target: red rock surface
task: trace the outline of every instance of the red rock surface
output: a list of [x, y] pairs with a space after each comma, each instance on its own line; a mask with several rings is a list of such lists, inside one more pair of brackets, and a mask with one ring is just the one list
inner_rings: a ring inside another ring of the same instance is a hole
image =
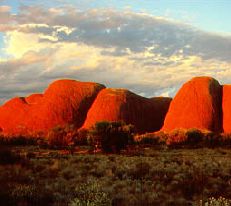
[[92, 83], [80, 82], [73, 80], [58, 80], [51, 84], [45, 92], [44, 95], [40, 94], [35, 94], [30, 96], [26, 98], [15, 98], [6, 103], [0, 107], [0, 126], [4, 133], [12, 134], [19, 133], [28, 133], [41, 131], [45, 131], [58, 125], [74, 124], [77, 128], [81, 127], [86, 117], [87, 112], [92, 104], [98, 93], [104, 86], [96, 83]]
[[43, 98], [43, 94], [32, 94], [27, 97], [25, 99], [28, 104], [36, 104], [40, 102], [40, 100], [41, 102]]
[[184, 129], [193, 128], [204, 129], [213, 131], [218, 132], [222, 130], [222, 114], [221, 110], [222, 88], [219, 83], [219, 82], [212, 78], [208, 77], [196, 77], [184, 84], [175, 97], [171, 103], [169, 110], [166, 116], [162, 130], [167, 131], [179, 128], [186, 128]]
[[87, 115], [87, 118], [82, 128], [89, 128], [99, 121], [118, 121], [122, 120], [135, 126], [138, 132], [147, 132], [156, 131], [160, 129], [163, 123], [165, 115], [168, 109], [169, 103], [170, 105], [171, 98], [154, 98], [150, 99], [142, 97], [124, 89], [103, 89], [98, 95]]
[[12, 134], [21, 132], [25, 131], [26, 127], [26, 121], [25, 121], [28, 115], [30, 108], [30, 106], [26, 103], [25, 98], [21, 97], [17, 97], [10, 100], [0, 107], [0, 127], [2, 130], [2, 132], [12, 133]]
[[225, 133], [231, 133], [231, 85], [223, 85], [223, 94], [222, 103], [223, 119], [223, 129]]

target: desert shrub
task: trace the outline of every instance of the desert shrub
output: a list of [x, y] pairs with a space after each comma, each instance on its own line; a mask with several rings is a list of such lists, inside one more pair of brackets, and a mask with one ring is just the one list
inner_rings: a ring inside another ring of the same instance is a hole
[[215, 133], [210, 131], [207, 131], [202, 134], [204, 134], [203, 141], [203, 146], [210, 147], [222, 146], [222, 139], [220, 134], [219, 133]]
[[187, 141], [186, 139], [187, 144], [192, 145], [197, 145], [203, 140], [204, 136], [204, 135], [199, 129], [195, 129], [193, 128], [188, 130], [187, 129], [186, 135], [185, 133], [187, 139]]
[[131, 168], [130, 172], [129, 170], [129, 176], [130, 176], [134, 179], [140, 179], [145, 178], [149, 174], [151, 167], [148, 162], [138, 162], [140, 163], [136, 163], [134, 168]]
[[212, 197], [208, 199], [203, 205], [202, 201], [200, 205], [203, 206], [230, 206], [231, 204], [231, 200], [227, 199], [223, 197], [220, 197], [216, 199], [217, 198]]
[[65, 129], [59, 126], [58, 126], [54, 128], [49, 131], [47, 135], [48, 144], [51, 146], [58, 147], [67, 146], [68, 144], [68, 143], [65, 138], [66, 134], [65, 130], [63, 130]]
[[231, 145], [231, 134], [227, 133], [227, 134], [224, 133], [220, 135], [220, 141], [223, 146], [227, 146], [230, 147]]
[[166, 144], [173, 147], [176, 146], [180, 145], [184, 145], [186, 143], [187, 139], [185, 132], [185, 130], [181, 129], [176, 129], [174, 130], [169, 133], [168, 132], [168, 136], [166, 140]]
[[87, 145], [88, 143], [87, 139], [88, 135], [88, 131], [89, 132], [87, 129], [81, 128], [83, 129], [79, 129], [76, 133], [76, 137], [75, 135], [74, 141], [75, 145]]
[[18, 135], [20, 136], [8, 135], [1, 135], [0, 138], [0, 144], [3, 145], [36, 145], [37, 141], [37, 138], [32, 137], [28, 136]]
[[47, 135], [47, 141], [48, 145], [52, 148], [56, 148], [57, 149], [69, 147], [74, 145], [74, 140], [76, 133], [70, 126], [63, 127], [59, 126], [57, 126], [50, 130]]
[[87, 183], [83, 183], [79, 185], [75, 188], [76, 193], [76, 197], [71, 201], [70, 206], [106, 206], [111, 205], [111, 201], [109, 197], [108, 198], [108, 194], [103, 191], [100, 182], [96, 181], [88, 181]]
[[194, 128], [192, 128], [187, 130], [185, 129], [177, 129], [170, 132], [166, 134], [167, 138], [166, 139], [166, 144], [171, 147], [178, 147], [182, 146], [191, 147], [213, 147], [225, 145], [224, 144], [220, 134], [209, 131], [204, 131]]
[[166, 139], [167, 135], [163, 132], [161, 130], [160, 132], [150, 133], [148, 133], [140, 135], [135, 135], [134, 137], [134, 141], [139, 144], [152, 145], [161, 145], [165, 144]]
[[101, 122], [97, 122], [93, 128], [89, 131], [88, 140], [89, 144], [95, 146], [96, 148], [100, 146], [104, 152], [119, 152], [120, 150], [125, 148], [127, 144], [131, 143], [133, 139], [133, 135], [132, 130], [133, 132], [133, 126], [131, 125], [127, 125], [123, 122], [108, 122], [105, 121]]
[[50, 205], [54, 198], [53, 197], [52, 193], [46, 189], [42, 191], [40, 189], [39, 191], [38, 185], [31, 185], [21, 184], [17, 184], [15, 185], [14, 185], [10, 193], [11, 201], [12, 203], [16, 204], [23, 203], [27, 205]]

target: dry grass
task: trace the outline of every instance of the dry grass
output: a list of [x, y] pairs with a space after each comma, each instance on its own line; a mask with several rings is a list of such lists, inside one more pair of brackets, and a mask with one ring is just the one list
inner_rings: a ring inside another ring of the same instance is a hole
[[0, 164], [0, 205], [100, 205], [182, 205], [204, 205], [210, 197], [218, 198], [221, 196], [228, 200], [231, 199], [231, 150], [222, 148], [210, 149], [162, 149], [155, 149], [151, 147], [143, 148], [134, 147], [120, 155], [88, 154], [75, 154], [73, 155], [56, 150], [39, 149], [37, 146], [19, 147], [14, 146], [9, 148], [6, 153], [2, 152], [0, 156], [9, 155], [14, 159], [7, 164], [4, 163]]

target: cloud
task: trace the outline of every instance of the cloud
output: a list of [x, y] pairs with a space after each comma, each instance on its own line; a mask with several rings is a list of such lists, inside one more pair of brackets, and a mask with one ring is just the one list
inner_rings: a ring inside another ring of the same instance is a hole
[[9, 6], [3, 5], [4, 6], [0, 6], [0, 24], [5, 24], [9, 23], [12, 19], [12, 17], [11, 12], [10, 14], [11, 8]]
[[186, 56], [193, 55], [198, 55], [204, 59], [211, 59], [215, 58], [221, 60], [230, 61], [231, 49], [231, 37], [201, 31], [188, 25], [158, 17], [153, 16], [143, 13], [136, 13], [129, 11], [119, 11], [107, 9], [93, 9], [85, 11], [80, 11], [71, 7], [45, 9], [41, 7], [32, 7], [24, 6], [18, 15], [14, 16], [14, 20], [21, 26], [17, 29], [23, 32], [47, 35], [47, 38], [40, 38], [43, 40], [61, 42], [79, 42], [98, 47], [115, 47], [119, 53], [123, 53], [124, 50], [128, 48], [133, 52], [142, 52], [148, 47], [153, 47], [152, 53], [158, 53], [165, 57], [169, 57], [177, 53], [181, 53]]
[[194, 76], [201, 75], [213, 76], [224, 82], [228, 81], [228, 77], [231, 73], [231, 37], [201, 31], [188, 25], [143, 13], [136, 13], [129, 11], [120, 11], [107, 9], [96, 9], [81, 11], [71, 7], [45, 9], [41, 7], [22, 7], [17, 15], [10, 14], [10, 8], [0, 8], [0, 13], [7, 13], [9, 19], [0, 25], [5, 34], [5, 45], [3, 49], [8, 59], [0, 62], [0, 101], [4, 101], [15, 95], [25, 95], [31, 92], [42, 92], [49, 82], [59, 78], [72, 78], [84, 81], [95, 81], [105, 84], [110, 87], [124, 87], [149, 97], [163, 95], [173, 96], [181, 84]]

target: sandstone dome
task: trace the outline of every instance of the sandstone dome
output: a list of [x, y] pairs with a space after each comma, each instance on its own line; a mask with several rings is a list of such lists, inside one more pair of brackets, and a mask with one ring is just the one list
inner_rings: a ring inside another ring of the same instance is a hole
[[223, 119], [223, 129], [225, 133], [231, 133], [231, 85], [223, 85], [223, 92], [222, 103]]
[[68, 124], [73, 124], [77, 128], [81, 127], [86, 117], [87, 112], [92, 104], [98, 93], [101, 89], [105, 88], [103, 85], [95, 83], [81, 82], [73, 80], [63, 79], [65, 80], [58, 80], [52, 83], [43, 94], [33, 94], [26, 98], [15, 98], [7, 102], [0, 107], [0, 126], [4, 133], [28, 133], [40, 131], [46, 131], [58, 125], [62, 126]]
[[189, 81], [184, 84], [178, 92], [172, 101], [170, 105], [169, 110], [166, 116], [162, 130], [166, 131], [170, 131], [175, 129], [184, 128], [184, 129], [195, 128], [208, 130], [216, 132], [222, 131], [222, 111], [221, 107], [222, 95], [222, 87], [217, 80], [210, 77], [195, 77]]
[[108, 88], [100, 91], [92, 106], [88, 112], [86, 120], [82, 128], [89, 128], [97, 122], [102, 121], [123, 121], [127, 123], [133, 124], [139, 133], [156, 131], [160, 129], [162, 125], [171, 100], [171, 98], [153, 98], [149, 99], [135, 94], [128, 90], [124, 89], [112, 89]]

